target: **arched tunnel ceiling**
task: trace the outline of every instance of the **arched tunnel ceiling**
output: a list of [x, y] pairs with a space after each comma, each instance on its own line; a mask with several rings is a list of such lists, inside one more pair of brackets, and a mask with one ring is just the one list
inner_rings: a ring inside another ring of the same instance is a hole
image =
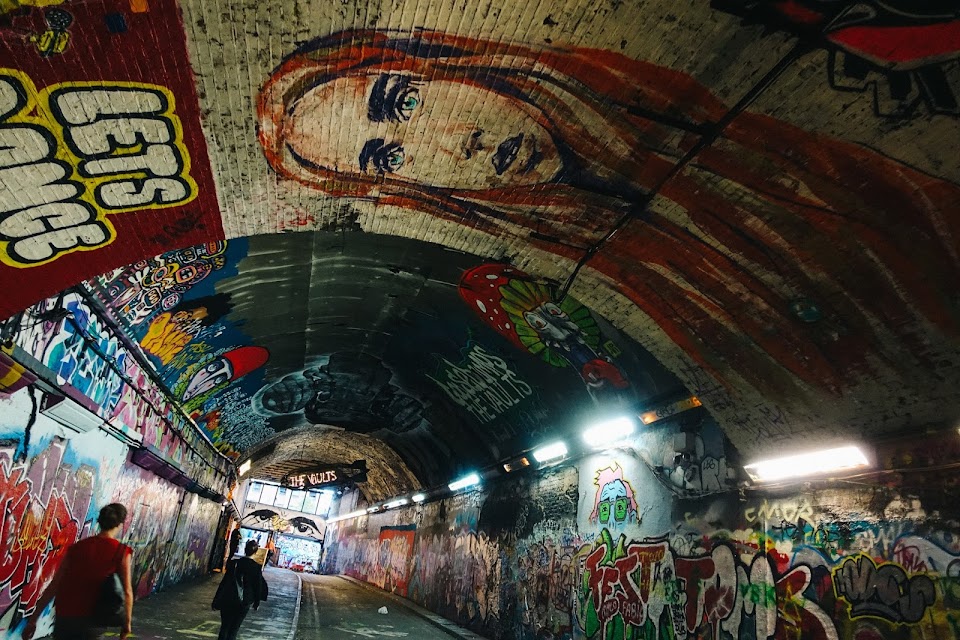
[[[507, 455], [598, 406], [597, 387], [619, 402], [641, 402], [685, 388], [698, 396], [743, 454], [957, 422], [960, 366], [957, 227], [960, 222], [960, 21], [954, 1], [709, 0], [587, 3], [393, 2], [107, 0], [101, 3], [12, 1], [0, 8], [0, 318], [95, 275], [105, 301], [123, 315], [173, 388], [225, 447], [244, 449], [307, 423], [330, 423], [383, 438], [425, 483], [455, 467]], [[479, 349], [505, 363], [531, 393], [509, 418], [472, 414], [435, 380], [443, 367], [457, 367]], [[554, 306], [586, 346], [553, 357], [533, 324]], [[211, 366], [210, 379], [231, 367], [226, 385], [194, 395], [197, 367]], [[477, 291], [487, 275], [495, 285], [489, 299]], [[493, 307], [513, 322], [485, 318]]]
[[[313, 442], [302, 427], [314, 424], [317, 437], [331, 427], [383, 440], [423, 482], [438, 482], [463, 469], [491, 464], [565, 431], [596, 414], [684, 397], [684, 387], [642, 348], [570, 296], [560, 301], [555, 288], [512, 266], [410, 239], [367, 233], [317, 232], [252, 237], [180, 250], [96, 278], [89, 284], [158, 367], [165, 384], [226, 452], [239, 454], [281, 435], [296, 436], [305, 452], [292, 457], [288, 445], [258, 463], [268, 475], [278, 461], [299, 459], [329, 464], [353, 462], [365, 450], [388, 466], [388, 454], [370, 448], [369, 438], [353, 437], [339, 430]], [[355, 453], [334, 452], [331, 438], [355, 444]], [[186, 285], [182, 294], [165, 288], [164, 281]]]

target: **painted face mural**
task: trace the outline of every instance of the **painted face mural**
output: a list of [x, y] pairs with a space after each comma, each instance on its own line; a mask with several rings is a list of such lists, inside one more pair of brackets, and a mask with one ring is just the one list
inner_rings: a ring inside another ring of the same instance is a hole
[[[484, 89], [457, 82], [423, 80], [410, 75], [384, 74], [361, 77], [340, 78], [312, 89], [294, 102], [285, 133], [289, 152], [308, 165], [371, 176], [390, 174], [393, 178], [442, 188], [479, 189], [502, 185], [535, 184], [553, 179], [560, 169], [559, 153], [547, 130], [519, 102]], [[315, 125], [322, 123], [340, 123], [345, 121], [359, 125], [360, 137], [343, 136]], [[464, 112], [461, 108], [465, 103], [474, 107]]]
[[[959, 233], [956, 216], [943, 216], [960, 197], [960, 188], [861, 146], [810, 133], [763, 115], [744, 111], [688, 169], [673, 175], [674, 159], [700, 140], [703, 128], [724, 119], [730, 107], [687, 74], [603, 50], [529, 46], [420, 31], [409, 34], [356, 29], [320, 38], [292, 54], [274, 71], [258, 97], [259, 138], [270, 166], [281, 176], [336, 197], [364, 198], [388, 208], [424, 212], [510, 242], [517, 240], [575, 262], [601, 241], [604, 249], [592, 255], [590, 267], [651, 318], [696, 365], [723, 384], [734, 370], [767, 397], [786, 402], [798, 381], [836, 395], [850, 374], [879, 366], [865, 354], [912, 342], [907, 315], [920, 317], [938, 332], [960, 336], [960, 319], [951, 309], [953, 291], [944, 284], [960, 277], [952, 239]], [[547, 306], [524, 310], [523, 326], [538, 326], [544, 343], [570, 345], [571, 363], [584, 359], [576, 344], [565, 337], [571, 328]], [[467, 106], [482, 94], [505, 115], [497, 123], [480, 106], [453, 122], [443, 101], [454, 83], [474, 98], [457, 100]], [[362, 132], [346, 141], [323, 131], [324, 113], [346, 108]], [[820, 308], [821, 323], [799, 322], [790, 305], [801, 297]], [[750, 346], [722, 359], [712, 346], [733, 341]], [[919, 256], [911, 239], [921, 233], [930, 249]], [[841, 349], [824, 349], [837, 333], [847, 336]], [[433, 126], [438, 132], [436, 141], [420, 139]], [[763, 142], [777, 138], [784, 155]], [[741, 194], [733, 203], [728, 196], [731, 188]]]
[[624, 477], [623, 470], [618, 463], [597, 472], [594, 482], [597, 488], [593, 509], [589, 517], [590, 521], [611, 529], [620, 528], [628, 524], [636, 524], [638, 517], [638, 511], [634, 491], [630, 484]]
[[508, 265], [486, 264], [474, 268], [464, 273], [459, 286], [460, 295], [480, 318], [517, 346], [536, 355], [554, 366], [572, 366], [580, 375], [594, 399], [614, 400], [625, 397], [630, 385], [610, 357], [599, 353], [601, 338], [600, 329], [587, 308], [568, 295], [563, 301], [556, 300], [551, 289], [535, 281], [525, 273]]

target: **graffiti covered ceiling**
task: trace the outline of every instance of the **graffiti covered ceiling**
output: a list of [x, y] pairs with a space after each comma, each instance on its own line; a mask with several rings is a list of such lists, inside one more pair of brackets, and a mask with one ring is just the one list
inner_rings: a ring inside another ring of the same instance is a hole
[[742, 453], [956, 422], [960, 382], [959, 215], [960, 203], [960, 19], [954, 2], [770, 0], [428, 3], [202, 0], [0, 1], [0, 318], [85, 279], [152, 359], [166, 384], [225, 451], [239, 452], [313, 424], [383, 440], [423, 482], [445, 477], [455, 466], [501, 459], [606, 408], [647, 404], [685, 391], [697, 395]]

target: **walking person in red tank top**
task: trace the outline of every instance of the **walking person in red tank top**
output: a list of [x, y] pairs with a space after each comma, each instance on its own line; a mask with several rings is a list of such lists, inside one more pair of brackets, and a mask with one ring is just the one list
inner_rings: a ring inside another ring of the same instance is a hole
[[100, 534], [79, 541], [69, 547], [52, 580], [41, 596], [23, 631], [23, 640], [31, 640], [35, 634], [38, 619], [50, 601], [54, 600], [55, 615], [54, 640], [97, 640], [105, 630], [95, 625], [92, 617], [101, 586], [106, 578], [116, 572], [120, 577], [125, 595], [124, 615], [120, 635], [120, 640], [126, 640], [131, 634], [132, 607], [134, 597], [131, 577], [132, 549], [116, 540], [128, 511], [122, 504], [114, 503], [101, 508], [98, 518]]

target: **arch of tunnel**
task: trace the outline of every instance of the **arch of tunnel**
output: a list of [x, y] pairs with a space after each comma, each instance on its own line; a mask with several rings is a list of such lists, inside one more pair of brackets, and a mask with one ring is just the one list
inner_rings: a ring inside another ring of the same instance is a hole
[[[94, 532], [98, 507], [115, 500], [131, 506], [122, 536], [132, 547], [138, 599], [219, 567], [231, 528], [324, 543], [310, 563], [317, 571], [353, 577], [407, 598], [488, 638], [958, 638], [960, 401], [960, 13], [952, 0], [731, 0], [556, 2], [149, 0], [5, 0], [0, 2], [0, 584], [0, 632], [16, 638], [71, 542]], [[857, 465], [802, 478], [804, 459], [780, 461], [770, 482], [751, 463], [811, 452], [815, 464], [851, 445], [864, 455]], [[326, 510], [302, 507], [306, 485], [325, 488]], [[634, 431], [593, 444], [583, 434], [595, 423], [606, 437], [627, 423]], [[275, 485], [301, 506], [265, 500], [262, 487]], [[566, 451], [546, 462], [539, 448], [556, 442]], [[457, 490], [448, 485], [472, 473], [480, 482]]]

